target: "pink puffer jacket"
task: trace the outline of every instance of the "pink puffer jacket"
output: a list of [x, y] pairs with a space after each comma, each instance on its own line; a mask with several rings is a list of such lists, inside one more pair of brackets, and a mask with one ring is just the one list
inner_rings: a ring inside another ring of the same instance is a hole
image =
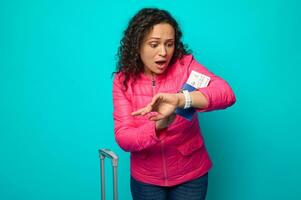
[[201, 112], [219, 109], [223, 109], [235, 103], [235, 97], [233, 91], [227, 83], [219, 77], [210, 72], [195, 60], [192, 55], [185, 55], [181, 60], [177, 60], [164, 74], [156, 76], [154, 84], [152, 79], [142, 74], [133, 85], [130, 79], [126, 92], [123, 88], [123, 84], [124, 76], [120, 73], [115, 76], [113, 86], [114, 116], [114, 129], [116, 141], [123, 150], [131, 152], [131, 174], [136, 180], [147, 183], [163, 186], [171, 186], [185, 182], [201, 176], [207, 172], [211, 168], [212, 164], [206, 150], [200, 128], [197, 113], [190, 122], [180, 116], [176, 116], [174, 122], [165, 130], [160, 133], [160, 138], [156, 138], [155, 126], [155, 122], [149, 120], [143, 116], [134, 117], [130, 114], [136, 110], [143, 107], [150, 102], [152, 98], [155, 94], [160, 92], [169, 93], [175, 93], [179, 91], [188, 78], [191, 71], [193, 70], [211, 77], [208, 87], [198, 89], [200, 90], [210, 102], [207, 108], [197, 110]]

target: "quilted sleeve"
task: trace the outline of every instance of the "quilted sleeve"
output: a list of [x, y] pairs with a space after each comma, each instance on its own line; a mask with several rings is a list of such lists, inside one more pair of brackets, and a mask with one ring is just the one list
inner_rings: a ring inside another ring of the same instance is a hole
[[236, 100], [235, 96], [233, 91], [227, 82], [206, 69], [204, 66], [199, 63], [194, 59], [193, 59], [189, 67], [189, 75], [192, 70], [193, 70], [203, 74], [209, 76], [211, 79], [207, 87], [197, 89], [207, 98], [208, 102], [208, 103], [207, 107], [200, 109], [196, 109], [197, 111], [202, 112], [216, 110], [220, 109], [224, 109], [234, 104]]
[[155, 122], [151, 121], [141, 124], [137, 123], [132, 115], [133, 109], [131, 101], [126, 96], [126, 92], [123, 87], [119, 74], [114, 77], [113, 86], [113, 101], [114, 109], [113, 113], [114, 121], [114, 130], [115, 138], [119, 146], [124, 150], [130, 152], [140, 151], [150, 147], [157, 143], [159, 140], [156, 135]]

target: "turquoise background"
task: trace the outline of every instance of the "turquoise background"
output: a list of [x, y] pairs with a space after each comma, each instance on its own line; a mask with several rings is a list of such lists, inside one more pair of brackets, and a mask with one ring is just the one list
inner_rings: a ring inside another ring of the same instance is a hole
[[[301, 29], [300, 0], [244, 0], [182, 1], [168, 0], [152, 1], [124, 0], [120, 1], [72, 0], [1, 0], [0, 5], [0, 194], [0, 200], [100, 199], [98, 149], [102, 147], [112, 148], [120, 157], [119, 176], [119, 189], [120, 199], [130, 199], [129, 178], [129, 154], [122, 151], [115, 143], [113, 133], [112, 104], [112, 80], [111, 73], [115, 70], [116, 59], [115, 55], [124, 29], [130, 17], [139, 9], [146, 6], [154, 6], [169, 10], [182, 26], [185, 42], [192, 49], [197, 60], [213, 72], [227, 80], [235, 92], [238, 101], [234, 106], [226, 110], [199, 114], [201, 123], [208, 150], [215, 165], [210, 173], [208, 200], [301, 199], [300, 182], [301, 157], [300, 132], [300, 96]], [[106, 163], [106, 177], [111, 178], [110, 163]], [[110, 178], [107, 187], [109, 200], [112, 196]]]

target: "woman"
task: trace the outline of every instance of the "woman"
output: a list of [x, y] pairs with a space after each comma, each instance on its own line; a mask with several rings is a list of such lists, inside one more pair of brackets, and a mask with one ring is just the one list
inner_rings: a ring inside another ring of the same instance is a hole
[[[167, 11], [153, 8], [143, 8], [131, 19], [122, 39], [118, 54], [119, 58], [117, 69], [114, 79], [113, 86], [114, 116], [114, 129], [116, 141], [123, 150], [131, 153], [131, 192], [134, 200], [154, 199], [159, 200], [170, 199], [174, 200], [183, 199], [188, 200], [205, 199], [208, 181], [208, 172], [212, 165], [204, 144], [196, 112], [192, 112], [191, 121], [178, 114], [179, 109], [202, 112], [225, 108], [232, 105], [235, 101], [235, 97], [231, 88], [224, 80], [210, 72], [190, 55], [181, 41], [182, 34], [177, 22]], [[197, 87], [192, 91], [179, 92], [193, 72], [210, 80], [206, 87]]]

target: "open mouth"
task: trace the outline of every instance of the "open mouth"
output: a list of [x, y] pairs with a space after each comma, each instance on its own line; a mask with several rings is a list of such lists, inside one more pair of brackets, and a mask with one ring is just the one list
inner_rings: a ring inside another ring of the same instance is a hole
[[167, 62], [165, 61], [156, 61], [155, 63], [161, 66], [165, 64]]

